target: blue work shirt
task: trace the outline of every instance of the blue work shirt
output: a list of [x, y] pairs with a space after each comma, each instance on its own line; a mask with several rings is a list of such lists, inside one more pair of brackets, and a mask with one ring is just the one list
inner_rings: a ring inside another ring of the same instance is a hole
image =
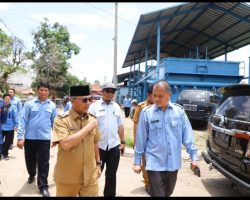
[[72, 104], [71, 101], [68, 101], [65, 106], [64, 108], [64, 112], [65, 112], [71, 109], [72, 108]]
[[119, 126], [123, 126], [122, 114], [120, 106], [116, 103], [117, 102], [111, 101], [108, 105], [101, 97], [101, 99], [91, 104], [88, 111], [97, 117], [99, 128], [101, 134], [101, 138], [98, 143], [99, 144], [99, 148], [103, 150], [106, 150], [108, 145], [108, 150], [120, 144], [120, 139], [118, 131]]
[[15, 96], [11, 98], [11, 105], [15, 106], [17, 109], [17, 110], [18, 115], [21, 110], [22, 108], [22, 103], [20, 99], [17, 97]]
[[0, 100], [0, 111], [1, 109], [0, 116], [0, 125], [3, 123], [5, 123], [7, 119], [7, 112], [2, 108], [5, 106], [5, 102], [1, 99]]
[[164, 111], [158, 107], [154, 104], [150, 106], [143, 109], [140, 115], [139, 121], [136, 134], [136, 144], [134, 162], [135, 165], [141, 165], [141, 158], [143, 153], [145, 153], [146, 166], [146, 170], [157, 171], [173, 171], [181, 169], [181, 154], [182, 144], [186, 147], [186, 151], [190, 154], [192, 160], [197, 160], [197, 150], [194, 143], [193, 131], [190, 123], [186, 115], [184, 110], [178, 105], [169, 102], [168, 108]]
[[4, 107], [7, 111], [7, 118], [6, 122], [1, 124], [1, 129], [4, 131], [11, 131], [15, 129], [16, 127], [17, 129], [18, 121], [17, 112], [17, 108], [14, 106], [10, 104], [8, 108], [6, 106]]
[[[2, 108], [4, 107], [5, 103], [1, 98], [0, 100], [0, 111], [1, 109], [0, 114], [0, 145], [4, 144], [3, 143], [3, 138], [1, 128], [1, 124], [4, 118], [5, 118], [5, 114], [3, 113]], [[0, 154], [2, 150], [2, 149], [1, 145], [0, 148]]]
[[25, 103], [20, 115], [20, 120], [18, 124], [17, 138], [20, 139], [41, 140], [51, 140], [51, 131], [55, 117], [57, 116], [57, 112], [55, 103], [48, 99], [44, 102], [39, 102], [41, 101], [37, 97], [32, 100], [25, 102]]
[[132, 104], [132, 103], [131, 99], [127, 98], [125, 98], [123, 102], [123, 106], [126, 107], [127, 107], [131, 108]]

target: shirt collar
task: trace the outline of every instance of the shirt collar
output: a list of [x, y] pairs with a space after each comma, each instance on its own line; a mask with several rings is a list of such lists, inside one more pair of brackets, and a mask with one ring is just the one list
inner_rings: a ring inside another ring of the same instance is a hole
[[113, 104], [113, 101], [112, 101], [108, 104], [103, 100], [103, 98], [100, 99], [101, 104], [105, 104], [109, 105], [109, 104]]
[[70, 108], [69, 113], [73, 118], [75, 121], [78, 117], [80, 119], [84, 119], [84, 118], [89, 119], [87, 118], [89, 117], [87, 113], [83, 118], [81, 116], [78, 116], [80, 115], [73, 110], [75, 109], [71, 109]]
[[[153, 111], [162, 110], [160, 107], [156, 106], [156, 104], [153, 104]], [[170, 100], [169, 102], [167, 110], [168, 109], [170, 108], [171, 110], [173, 108], [173, 104]]]
[[[35, 100], [35, 102], [41, 102], [38, 97], [38, 96], [34, 98]], [[44, 103], [50, 103], [50, 100], [47, 98]]]

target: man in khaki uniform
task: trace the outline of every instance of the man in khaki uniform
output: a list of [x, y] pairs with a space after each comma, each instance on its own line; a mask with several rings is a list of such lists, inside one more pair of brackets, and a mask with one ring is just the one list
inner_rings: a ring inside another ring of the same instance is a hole
[[[153, 89], [153, 85], [151, 85], [148, 90], [147, 93], [147, 99], [143, 102], [139, 103], [138, 106], [137, 105], [132, 121], [133, 119], [134, 125], [133, 129], [134, 137], [134, 146], [135, 148], [136, 138], [136, 131], [139, 119], [140, 114], [143, 108], [144, 108], [152, 104], [153, 104], [153, 97], [152, 93]], [[142, 159], [142, 169], [144, 181], [146, 193], [150, 194], [150, 184], [148, 178], [147, 171], [145, 169], [145, 158], [143, 154]]]
[[85, 85], [86, 86], [75, 86], [70, 88], [70, 93], [72, 105], [72, 108], [68, 111], [58, 115], [55, 120], [53, 128], [53, 142], [52, 146], [58, 145], [57, 161], [54, 170], [54, 180], [56, 184], [56, 196], [98, 196], [98, 179], [101, 174], [99, 150], [98, 141], [100, 138], [100, 134], [97, 127], [98, 123], [95, 117], [87, 112], [92, 99], [90, 95], [89, 86]]

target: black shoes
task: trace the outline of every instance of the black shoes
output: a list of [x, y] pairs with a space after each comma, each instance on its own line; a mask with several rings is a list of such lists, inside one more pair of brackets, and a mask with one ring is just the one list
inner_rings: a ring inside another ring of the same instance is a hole
[[4, 154], [3, 156], [5, 160], [9, 160], [9, 156], [7, 155], [5, 156]]
[[49, 193], [48, 189], [44, 188], [45, 189], [41, 189], [40, 192], [41, 193], [43, 197], [50, 197], [50, 193]]
[[145, 190], [151, 197], [151, 192], [150, 187], [146, 187]]
[[28, 179], [28, 183], [31, 184], [34, 182], [35, 178], [34, 176], [30, 176]]
[[0, 155], [1, 158], [2, 156], [2, 159], [7, 160], [9, 160], [9, 156], [7, 155], [2, 155], [4, 154]]

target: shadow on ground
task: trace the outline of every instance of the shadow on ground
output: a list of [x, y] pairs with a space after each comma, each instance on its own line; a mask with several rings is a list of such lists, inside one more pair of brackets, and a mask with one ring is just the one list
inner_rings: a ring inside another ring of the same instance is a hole
[[[20, 196], [18, 197], [23, 196], [21, 197], [30, 196], [41, 196], [40, 192], [36, 184], [32, 183], [34, 184], [30, 184], [26, 183], [13, 195], [16, 196]], [[53, 183], [49, 185], [49, 191], [50, 189], [50, 188], [55, 187], [55, 184]]]
[[[242, 197], [245, 196], [249, 196], [250, 194], [244, 194], [237, 188], [233, 188], [232, 185], [231, 181], [229, 180], [225, 177], [226, 178], [210, 178], [204, 179], [202, 180], [202, 184], [203, 184], [205, 188], [212, 197], [217, 197], [230, 196], [234, 197], [238, 196]], [[222, 192], [226, 190], [228, 192]]]

